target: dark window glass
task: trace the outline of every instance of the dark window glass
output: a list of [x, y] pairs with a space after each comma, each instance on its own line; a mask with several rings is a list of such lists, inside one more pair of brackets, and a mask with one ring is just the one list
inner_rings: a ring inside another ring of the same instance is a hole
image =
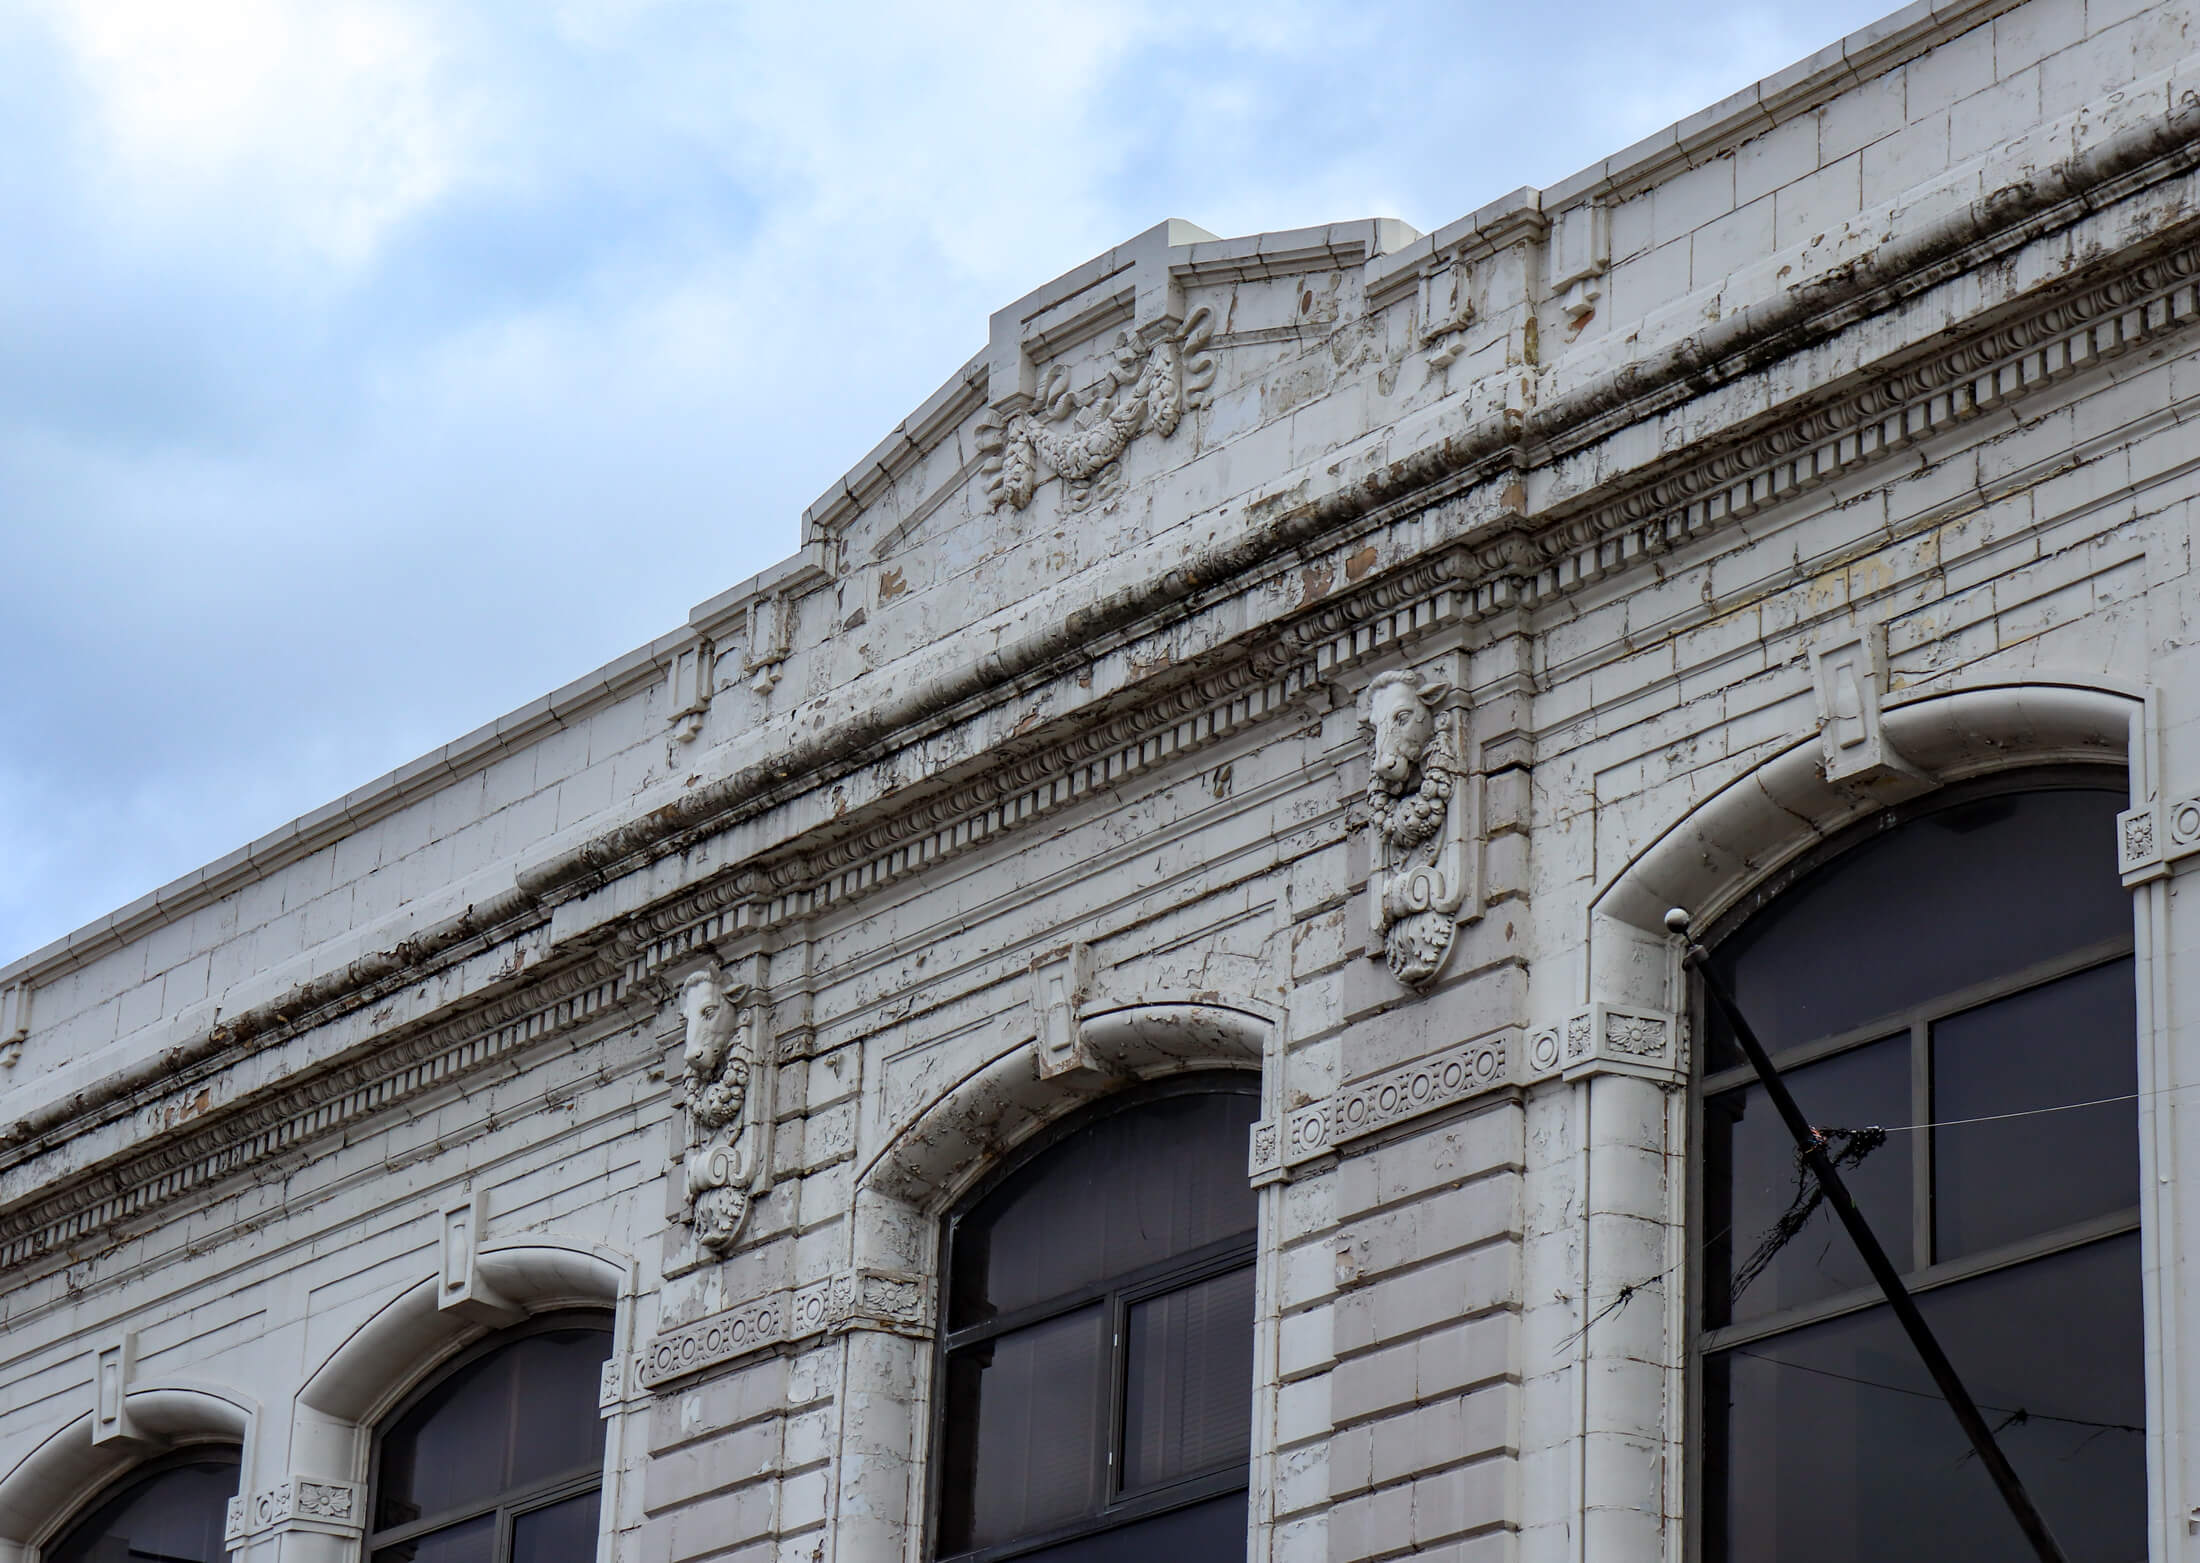
[[[2023, 1539], [1899, 1326], [1883, 1305], [1708, 1356], [1704, 1368], [1708, 1434], [1704, 1472], [1707, 1557], [1804, 1563], [2003, 1563], [2024, 1553]], [[2134, 1232], [1925, 1293], [1920, 1306], [2034, 1499], [2075, 1563], [2132, 1563], [2146, 1556], [2139, 1239]]]
[[1248, 1410], [1252, 1394], [1252, 1353], [1244, 1348], [1254, 1332], [1253, 1269], [1243, 1267], [1131, 1305], [1128, 1314], [1123, 1486], [1134, 1489], [1173, 1481], [1198, 1470], [1245, 1462], [1250, 1454]]
[[1248, 1527], [1247, 1493], [1241, 1490], [1018, 1556], [1018, 1563], [1222, 1563], [1245, 1556]]
[[[1869, 1273], [1845, 1233], [1827, 1212], [1821, 1212], [1796, 1240], [1777, 1250], [1769, 1264], [1730, 1302], [1737, 1269], [1793, 1202], [1801, 1182], [1792, 1140], [1761, 1086], [1753, 1084], [1708, 1097], [1703, 1114], [1706, 1321], [1714, 1326], [1777, 1312], [1871, 1283]], [[1910, 1047], [1907, 1036], [1872, 1044], [1783, 1072], [1790, 1088], [1818, 1122], [1846, 1126], [1905, 1123], [1911, 1097]], [[1911, 1249], [1912, 1146], [1901, 1136], [1843, 1176], [1888, 1251], [1905, 1256]]]
[[[1808, 874], [1721, 944], [1712, 959], [1761, 1039], [1772, 1049], [1848, 1030], [1931, 998], [1995, 979], [2084, 946], [2130, 936], [2131, 902], [2116, 869], [2114, 819], [2126, 803], [2120, 792], [2058, 790], [1989, 796], [1926, 815], [1888, 831]], [[1706, 1016], [1711, 1071], [1743, 1062], [1715, 1016]]]
[[592, 1490], [515, 1517], [512, 1563], [593, 1563], [597, 1555], [599, 1493]]
[[958, 1354], [950, 1363], [950, 1392], [959, 1413], [951, 1419], [948, 1490], [969, 1492], [969, 1503], [956, 1505], [959, 1526], [943, 1525], [943, 1542], [951, 1552], [985, 1546], [1050, 1527], [1085, 1512], [1095, 1503], [1096, 1454], [1104, 1442], [1100, 1417], [1106, 1394], [1103, 1371], [1107, 1316], [1097, 1304], [992, 1338]]
[[1242, 1555], [1252, 1388], [1254, 1194], [1246, 1178], [1245, 1147], [1258, 1099], [1238, 1080], [1190, 1079], [1120, 1099], [1033, 1154], [949, 1221], [934, 1555], [1096, 1562]]
[[2043, 1113], [2036, 1109], [2136, 1094], [2136, 1020], [2132, 962], [2127, 957], [1944, 1019], [1933, 1027], [1933, 1119], [1955, 1124], [1933, 1131], [1936, 1248], [1942, 1260], [1976, 1253], [2138, 1204], [2137, 1103], [2129, 1100]]
[[[2137, 1046], [2128, 896], [2115, 874], [2113, 821], [2123, 796], [2102, 790], [1976, 791], [1889, 817], [1858, 846], [1801, 876], [1714, 953], [1812, 1125], [1887, 1134], [1843, 1175], [2074, 1562], [2127, 1563], [2144, 1555], [2144, 1450], [2138, 1257]], [[1779, 1225], [1804, 1187], [1791, 1140], [1748, 1069], [1721, 1051], [1714, 1031], [1699, 1104], [1704, 1563], [1871, 1558], [1881, 1563], [1957, 1563], [2013, 1556], [2022, 1539], [1840, 1225], [1823, 1205], [1798, 1227]]]
[[964, 1327], [1250, 1230], [1257, 1205], [1246, 1175], [1245, 1143], [1258, 1109], [1254, 1097], [1236, 1093], [1201, 1093], [1160, 1099], [1139, 1110], [1104, 1117], [1013, 1178], [956, 1226], [951, 1289], [951, 1328]]
[[489, 1514], [415, 1536], [401, 1543], [373, 1552], [373, 1563], [493, 1563], [498, 1528], [496, 1515]]
[[593, 1329], [571, 1329], [525, 1337], [459, 1368], [409, 1411], [383, 1437], [377, 1504], [378, 1525], [388, 1527], [476, 1505], [485, 1496], [600, 1467], [604, 1430], [596, 1407], [601, 1365], [608, 1354], [609, 1334]]
[[47, 1563], [225, 1563], [224, 1532], [227, 1502], [239, 1492], [239, 1455], [233, 1450], [207, 1450], [134, 1477], [42, 1551]]
[[[375, 1533], [368, 1538], [374, 1563], [554, 1563], [563, 1558], [592, 1559], [605, 1427], [597, 1409], [601, 1366], [610, 1354], [611, 1332], [596, 1323], [553, 1324], [517, 1333], [462, 1361], [400, 1412], [379, 1437], [373, 1506]], [[586, 1528], [586, 1544], [575, 1552], [574, 1526]]]

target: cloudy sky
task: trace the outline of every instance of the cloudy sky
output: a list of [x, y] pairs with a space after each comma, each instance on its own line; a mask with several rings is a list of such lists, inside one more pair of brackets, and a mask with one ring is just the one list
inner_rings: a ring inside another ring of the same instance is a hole
[[32, 948], [676, 626], [692, 605], [792, 551], [801, 510], [980, 345], [990, 310], [1166, 215], [1227, 235], [1386, 214], [1429, 230], [1521, 184], [1547, 184], [1873, 19], [1883, 0], [1383, 3], [769, 4], [716, 0], [0, 0], [0, 626], [0, 963]]

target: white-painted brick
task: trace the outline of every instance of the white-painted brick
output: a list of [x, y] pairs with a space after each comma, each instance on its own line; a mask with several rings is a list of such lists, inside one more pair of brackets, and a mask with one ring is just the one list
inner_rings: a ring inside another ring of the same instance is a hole
[[[258, 1491], [287, 1478], [304, 1376], [437, 1269], [442, 1212], [482, 1199], [488, 1245], [559, 1242], [632, 1270], [635, 1349], [664, 1330], [824, 1283], [844, 1316], [649, 1392], [626, 1376], [612, 1559], [915, 1557], [924, 1547], [938, 1348], [928, 1335], [942, 1218], [1016, 1146], [1133, 1073], [1260, 1063], [1263, 1119], [1288, 1119], [1492, 1037], [1514, 1051], [1480, 1094], [1298, 1151], [1262, 1195], [1254, 1556], [1278, 1563], [1402, 1558], [1648, 1563], [1686, 1545], [1662, 1466], [1682, 1338], [1666, 1334], [1689, 1150], [1666, 1086], [1611, 1074], [1566, 1081], [1516, 1050], [1592, 1003], [1678, 1004], [1660, 936], [1613, 933], [1613, 887], [1710, 800], [1817, 737], [1810, 647], [1883, 624], [1893, 698], [2026, 681], [2157, 693], [2162, 797], [2200, 793], [2200, 724], [2174, 698], [2193, 679], [2189, 408], [2200, 354], [2160, 317], [2138, 350], [2065, 371], [2053, 342], [1966, 365], [1927, 431], [1912, 399], [1884, 419], [1918, 437], [1866, 460], [1849, 425], [1772, 459], [1772, 438], [1995, 320], [2015, 330], [2041, 287], [2068, 305], [2186, 211], [2181, 187], [2144, 180], [1973, 270], [1910, 287], [1893, 258], [1991, 193], [2161, 123], [2189, 78], [2188, 7], [2025, 0], [1966, 32], [1920, 8], [1534, 201], [1367, 262], [1363, 229], [1231, 241], [1173, 255], [1170, 287], [1227, 323], [1211, 402], [1123, 451], [1120, 487], [1075, 510], [1049, 474], [1023, 510], [984, 493], [973, 397], [950, 393], [850, 479], [861, 499], [811, 518], [814, 565], [776, 687], [750, 687], [745, 605], [702, 609], [725, 657], [694, 743], [671, 736], [664, 660], [687, 632], [308, 821], [310, 849], [260, 843], [217, 896], [171, 887], [112, 949], [40, 956], [29, 1037], [0, 1080], [10, 1124], [343, 968], [493, 903], [547, 859], [922, 689], [978, 691], [809, 785], [803, 769], [656, 859], [602, 842], [602, 871], [386, 987], [283, 1016], [171, 1092], [157, 1075], [108, 1118], [0, 1159], [0, 1215], [107, 1181], [121, 1159], [310, 1080], [331, 1117], [210, 1185], [64, 1240], [1, 1280], [0, 1473], [82, 1412], [87, 1342], [133, 1328], [148, 1376], [253, 1386]], [[1367, 760], [1354, 702], [1375, 671], [1445, 662], [1463, 687], [1484, 813], [1472, 850], [1481, 896], [1426, 990], [1400, 985], [1371, 926]], [[690, 1266], [675, 987], [711, 944], [736, 980], [764, 982], [780, 1037], [771, 1171], [729, 1258]], [[600, 953], [603, 988], [472, 1070], [362, 1113], [348, 1072]], [[1083, 1014], [1152, 1003], [1236, 1010], [1227, 1043], [1148, 1017], [1130, 1055], [1043, 1081], [1033, 1065], [1033, 963], [1075, 943], [1092, 952]], [[1363, 619], [1352, 595], [1475, 547], [1510, 512], [1552, 553], [1517, 563], [1525, 608], [1446, 619], [1413, 591]], [[1533, 232], [1605, 202], [1612, 255], [1591, 315], [1564, 313]], [[1520, 449], [1526, 469], [1417, 510], [1415, 463], [1440, 441]], [[1476, 321], [1427, 341], [1418, 282], [1461, 242], [1477, 248]], [[1895, 286], [1838, 329], [1718, 358], [1751, 323], [1844, 304], [1850, 272]], [[896, 832], [956, 787], [1015, 765], [1010, 817], [965, 810], [908, 849]], [[1806, 840], [1708, 837], [1731, 901]], [[803, 860], [861, 844], [818, 907], [772, 903]], [[1146, 615], [1020, 662], [1035, 635], [1109, 602]], [[1202, 556], [1283, 516], [1296, 531], [1250, 575]], [[1250, 643], [1276, 647], [1289, 698], [1246, 690], [1221, 664]], [[1116, 324], [1041, 347], [1094, 387]], [[1163, 682], [1212, 697], [1141, 733], [1128, 715]], [[1116, 730], [1051, 768], [1030, 757], [1105, 720]], [[858, 1275], [913, 1314], [853, 1317]], [[1624, 501], [1636, 510], [1587, 557], [1591, 519]], [[1753, 440], [1713, 490], [1686, 475]], [[1643, 1294], [1581, 1335], [1581, 1320], [1629, 1286]], [[732, 906], [718, 897], [751, 859], [766, 869]], [[402, 1388], [431, 1366], [427, 1350], [388, 1366]], [[1197, 600], [1154, 590], [1169, 570], [1196, 577]], [[2160, 950], [2200, 944], [2169, 912]]]

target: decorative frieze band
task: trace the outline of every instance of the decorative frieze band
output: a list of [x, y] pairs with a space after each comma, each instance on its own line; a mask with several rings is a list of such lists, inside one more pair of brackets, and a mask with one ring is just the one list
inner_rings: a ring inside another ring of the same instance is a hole
[[1523, 1086], [1554, 1077], [1576, 1079], [1601, 1072], [1632, 1074], [1674, 1084], [1686, 1078], [1685, 1029], [1675, 1015], [1633, 1007], [1597, 1003], [1559, 1023], [1522, 1034], [1516, 1030], [1501, 1031], [1367, 1081], [1358, 1082], [1288, 1113], [1282, 1121], [1264, 1120], [1251, 1126], [1249, 1173], [1255, 1185], [1278, 1181], [1295, 1167], [1390, 1126], [1502, 1088]]
[[1252, 1131], [1250, 1173], [1256, 1184], [1274, 1181], [1290, 1168], [1326, 1154], [1341, 1145], [1401, 1122], [1498, 1089], [1519, 1084], [1519, 1032], [1508, 1028], [1375, 1078], [1354, 1084], [1290, 1112], [1279, 1126], [1273, 1119], [1254, 1124]]
[[364, 1534], [362, 1488], [355, 1483], [294, 1476], [270, 1489], [229, 1499], [226, 1512], [225, 1540], [232, 1549], [253, 1536], [272, 1530], [309, 1532], [353, 1539]]
[[2173, 864], [2200, 852], [2200, 796], [2169, 802], [2159, 800], [2118, 815], [2119, 867], [2125, 884], [2133, 887], [2166, 875]]
[[634, 1378], [645, 1389], [654, 1391], [665, 1385], [770, 1347], [829, 1332], [866, 1328], [919, 1336], [930, 1328], [928, 1289], [919, 1278], [860, 1268], [792, 1289], [777, 1291], [655, 1336], [639, 1354]]

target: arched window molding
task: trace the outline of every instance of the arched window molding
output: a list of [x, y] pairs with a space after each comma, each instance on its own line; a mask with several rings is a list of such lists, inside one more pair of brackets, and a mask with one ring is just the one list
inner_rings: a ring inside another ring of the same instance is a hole
[[[1282, 1033], [1281, 1015], [1252, 1000], [1159, 996], [1135, 1005], [1093, 1005], [1074, 1017], [1085, 1067], [1042, 1076], [1031, 1044], [1014, 1048], [958, 1080], [908, 1117], [858, 1175], [851, 1226], [851, 1263], [858, 1275], [872, 1268], [919, 1278], [929, 1304], [937, 1294], [937, 1238], [940, 1217], [1017, 1147], [1069, 1114], [1133, 1083], [1191, 1071], [1263, 1071], [1264, 1098], [1274, 1094], [1275, 1070], [1263, 1068]], [[843, 1417], [839, 1437], [836, 1545], [842, 1556], [919, 1558], [925, 1526], [925, 1462], [932, 1415], [932, 1345], [912, 1332], [857, 1330], [848, 1334], [844, 1389], [858, 1388], [873, 1409], [860, 1430]], [[1255, 1275], [1257, 1322], [1251, 1514], [1256, 1539], [1265, 1533], [1272, 1469], [1276, 1311], [1273, 1261], [1263, 1240]], [[1271, 1231], [1281, 1186], [1261, 1189], [1261, 1230]], [[882, 1402], [899, 1399], [894, 1417], [881, 1416]], [[897, 1429], [890, 1443], [878, 1434], [883, 1426]]]
[[1248, 1003], [1164, 998], [1133, 1005], [1094, 1007], [1077, 1013], [1078, 1032], [1091, 1066], [1048, 1078], [1036, 1073], [1030, 1048], [1013, 1048], [948, 1087], [907, 1121], [858, 1175], [857, 1189], [935, 1218], [980, 1177], [996, 1157], [1059, 1118], [1120, 1088], [1127, 1081], [1159, 1078], [1174, 1071], [1223, 1068], [1259, 1069], [1279, 1021], [1263, 1007]]
[[242, 1447], [248, 1471], [258, 1404], [246, 1395], [223, 1387], [174, 1383], [133, 1388], [124, 1395], [128, 1418], [138, 1437], [127, 1443], [93, 1444], [93, 1417], [89, 1411], [40, 1442], [0, 1480], [0, 1563], [35, 1563], [39, 1550], [132, 1469], [154, 1455], [200, 1443], [218, 1443]]
[[[445, 1281], [439, 1276], [425, 1279], [389, 1302], [350, 1335], [307, 1380], [297, 1395], [292, 1421], [287, 1487], [305, 1483], [345, 1489], [351, 1496], [341, 1523], [328, 1523], [322, 1553], [336, 1563], [359, 1556], [374, 1427], [403, 1398], [458, 1353], [499, 1327], [498, 1317], [480, 1309], [439, 1307]], [[528, 1242], [481, 1249], [472, 1262], [475, 1295], [495, 1298], [505, 1323], [535, 1314], [579, 1308], [601, 1309], [612, 1315], [613, 1346], [601, 1398], [604, 1414], [613, 1415], [626, 1399], [625, 1367], [633, 1336], [635, 1277], [632, 1259], [600, 1245], [565, 1244], [538, 1238]], [[603, 1510], [607, 1526], [618, 1516], [618, 1474], [625, 1462], [625, 1417], [616, 1415], [606, 1441]]]
[[[1710, 796], [1640, 852], [1596, 897], [1590, 913], [1589, 997], [1669, 1009], [1677, 992], [1678, 964], [1663, 918], [1669, 907], [1686, 907], [1703, 927], [1794, 860], [1885, 805], [1866, 790], [1826, 781], [1814, 737], [1761, 764]], [[2141, 769], [2145, 702], [2140, 696], [2096, 686], [2027, 684], [1991, 686], [1923, 696], [1887, 706], [1882, 719], [1886, 740], [1932, 784], [1946, 784], [2001, 770], [2066, 762]], [[2143, 780], [2135, 773], [2133, 793], [2142, 794]]]
[[[1566, 1303], [1540, 1306], [1527, 1334], [1531, 1359], [1538, 1339], [1566, 1345], [1553, 1353], [1573, 1382], [1565, 1389], [1576, 1533], [1590, 1538], [1590, 1552], [1682, 1556], [1676, 1518], [1686, 1509], [1684, 1437], [1671, 1408], [1685, 1405], [1687, 1324], [1682, 1287], [1661, 1280], [1680, 1273], [1686, 1256], [1686, 1092], [1621, 1073], [1596, 1073], [1577, 1082], [1565, 1107], [1578, 1215], [1558, 1230], [1530, 1234], [1528, 1263], [1561, 1265], [1572, 1274]], [[1668, 908], [1685, 907], [1701, 929], [1840, 832], [1881, 810], [1889, 800], [1866, 787], [1828, 782], [1815, 736], [1769, 759], [1702, 800], [1628, 862], [1591, 901], [1576, 989], [1565, 997], [1678, 1013], [1684, 991], [1677, 945], [1663, 923]], [[2000, 771], [2080, 763], [2127, 773], [2135, 805], [2153, 787], [2148, 696], [2076, 677], [2070, 682], [2002, 684], [1891, 696], [1880, 718], [1887, 743], [1918, 774], [1911, 793]], [[2162, 1402], [2165, 1311], [2158, 1278], [2157, 1120], [2149, 1097], [2141, 1097], [2141, 1141], [2150, 1405]], [[2143, 897], [2136, 940], [2142, 1040], [2149, 1035], [2150, 943]], [[1625, 1291], [1642, 1297], [1583, 1330], [1584, 1320]], [[2147, 1048], [2141, 1045], [2140, 1088], [2151, 1085]], [[1645, 1177], [1643, 1157], [1662, 1161], [1666, 1175]], [[2163, 1437], [2150, 1410], [2150, 1440]]]

